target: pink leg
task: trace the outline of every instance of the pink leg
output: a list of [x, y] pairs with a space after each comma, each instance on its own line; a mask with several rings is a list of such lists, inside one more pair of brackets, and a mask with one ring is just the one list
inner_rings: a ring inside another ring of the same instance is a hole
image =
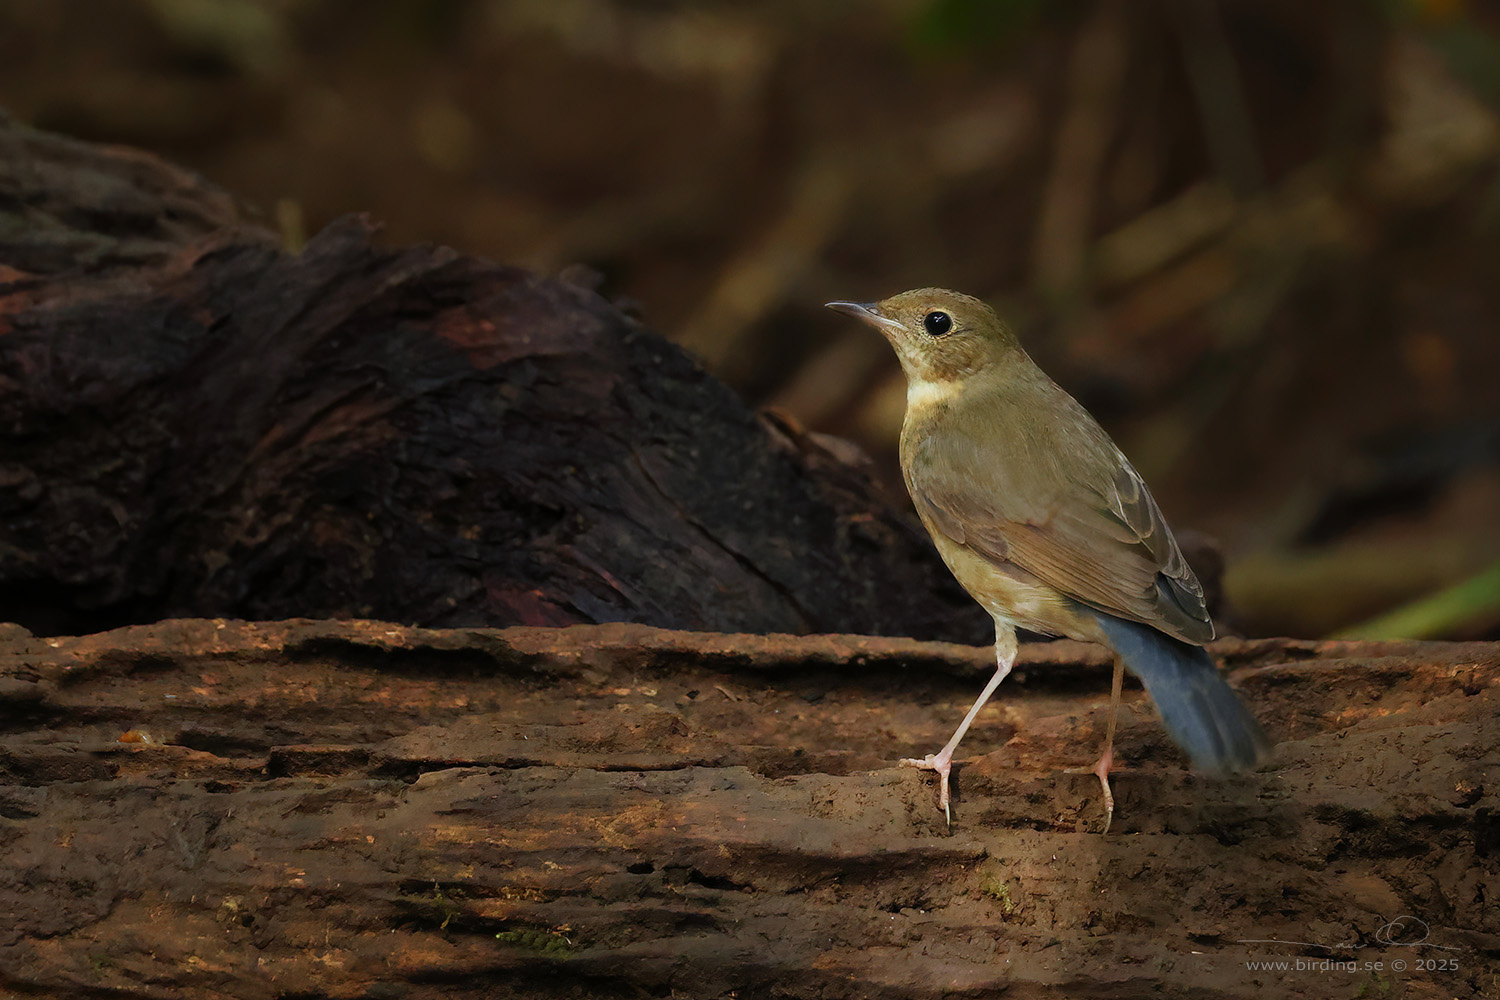
[[953, 753], [977, 715], [1012, 668], [1017, 652], [1017, 643], [1014, 630], [997, 622], [996, 658], [998, 667], [948, 742], [941, 750], [922, 759], [908, 758], [898, 762], [903, 766], [936, 771], [940, 779], [940, 804], [951, 828], [949, 778]]
[[1106, 820], [1100, 835], [1107, 834], [1111, 824], [1114, 806], [1114, 798], [1108, 780], [1108, 774], [1113, 762], [1113, 740], [1116, 728], [1118, 709], [1121, 698], [1124, 668], [1123, 661], [1117, 656], [1115, 660], [1106, 737], [1103, 752], [1094, 766], [1088, 769], [1081, 768], [1069, 769], [1068, 773], [1082, 773], [1086, 771], [1094, 774], [1099, 778], [1102, 788], [1106, 813]]

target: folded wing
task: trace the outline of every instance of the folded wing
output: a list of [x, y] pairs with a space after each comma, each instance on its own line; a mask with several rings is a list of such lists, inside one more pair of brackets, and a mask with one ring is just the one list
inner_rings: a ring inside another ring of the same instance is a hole
[[[996, 563], [1010, 562], [1077, 601], [1104, 612], [1155, 627], [1187, 642], [1202, 644], [1215, 635], [1200, 587], [1141, 477], [1086, 410], [1048, 380], [1031, 390], [1057, 395], [1042, 408], [1022, 393], [944, 414], [942, 430], [945, 461], [932, 461], [931, 445], [918, 426], [903, 444], [912, 450], [905, 468], [912, 497], [929, 522], [954, 541]], [[1053, 417], [1044, 424], [1015, 419], [1015, 408], [1029, 405]], [[996, 423], [1007, 428], [1004, 435], [993, 434]], [[975, 421], [981, 412], [989, 427]]]

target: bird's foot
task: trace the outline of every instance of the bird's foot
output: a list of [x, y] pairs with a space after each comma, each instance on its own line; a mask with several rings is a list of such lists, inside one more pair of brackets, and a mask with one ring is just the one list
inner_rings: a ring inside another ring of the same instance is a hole
[[951, 768], [951, 753], [935, 753], [921, 759], [905, 758], [899, 761], [899, 766], [933, 771], [938, 774], [940, 782], [940, 805], [944, 810], [947, 823], [951, 830], [951, 817], [949, 783]]
[[1104, 801], [1106, 816], [1101, 835], [1108, 833], [1112, 820], [1114, 805], [1114, 799], [1108, 778], [1113, 761], [1112, 747], [1104, 752], [1095, 764], [1089, 768], [1070, 768], [1065, 771], [1071, 774], [1091, 773], [1097, 776], [1101, 785]]

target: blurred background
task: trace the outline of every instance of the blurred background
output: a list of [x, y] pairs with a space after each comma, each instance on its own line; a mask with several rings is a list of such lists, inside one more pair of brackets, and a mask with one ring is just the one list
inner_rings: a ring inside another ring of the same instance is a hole
[[810, 429], [856, 441], [899, 498], [895, 451], [905, 383], [884, 341], [820, 305], [938, 283], [982, 296], [1003, 309], [1041, 365], [1098, 416], [1148, 480], [1172, 523], [1217, 537], [1224, 551], [1231, 624], [1251, 634], [1500, 637], [1500, 4], [1449, 0], [718, 0], [9, 0], [0, 6], [0, 106], [37, 127], [145, 148], [196, 169], [258, 209], [292, 249], [341, 213], [369, 211], [394, 243], [433, 242], [552, 273], [576, 263], [746, 396]]

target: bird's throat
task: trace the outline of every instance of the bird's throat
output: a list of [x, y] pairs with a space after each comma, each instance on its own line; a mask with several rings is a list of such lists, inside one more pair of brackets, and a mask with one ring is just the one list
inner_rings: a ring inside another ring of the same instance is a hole
[[955, 380], [908, 379], [907, 410], [909, 415], [918, 412], [950, 404], [955, 401], [962, 391], [962, 382]]

